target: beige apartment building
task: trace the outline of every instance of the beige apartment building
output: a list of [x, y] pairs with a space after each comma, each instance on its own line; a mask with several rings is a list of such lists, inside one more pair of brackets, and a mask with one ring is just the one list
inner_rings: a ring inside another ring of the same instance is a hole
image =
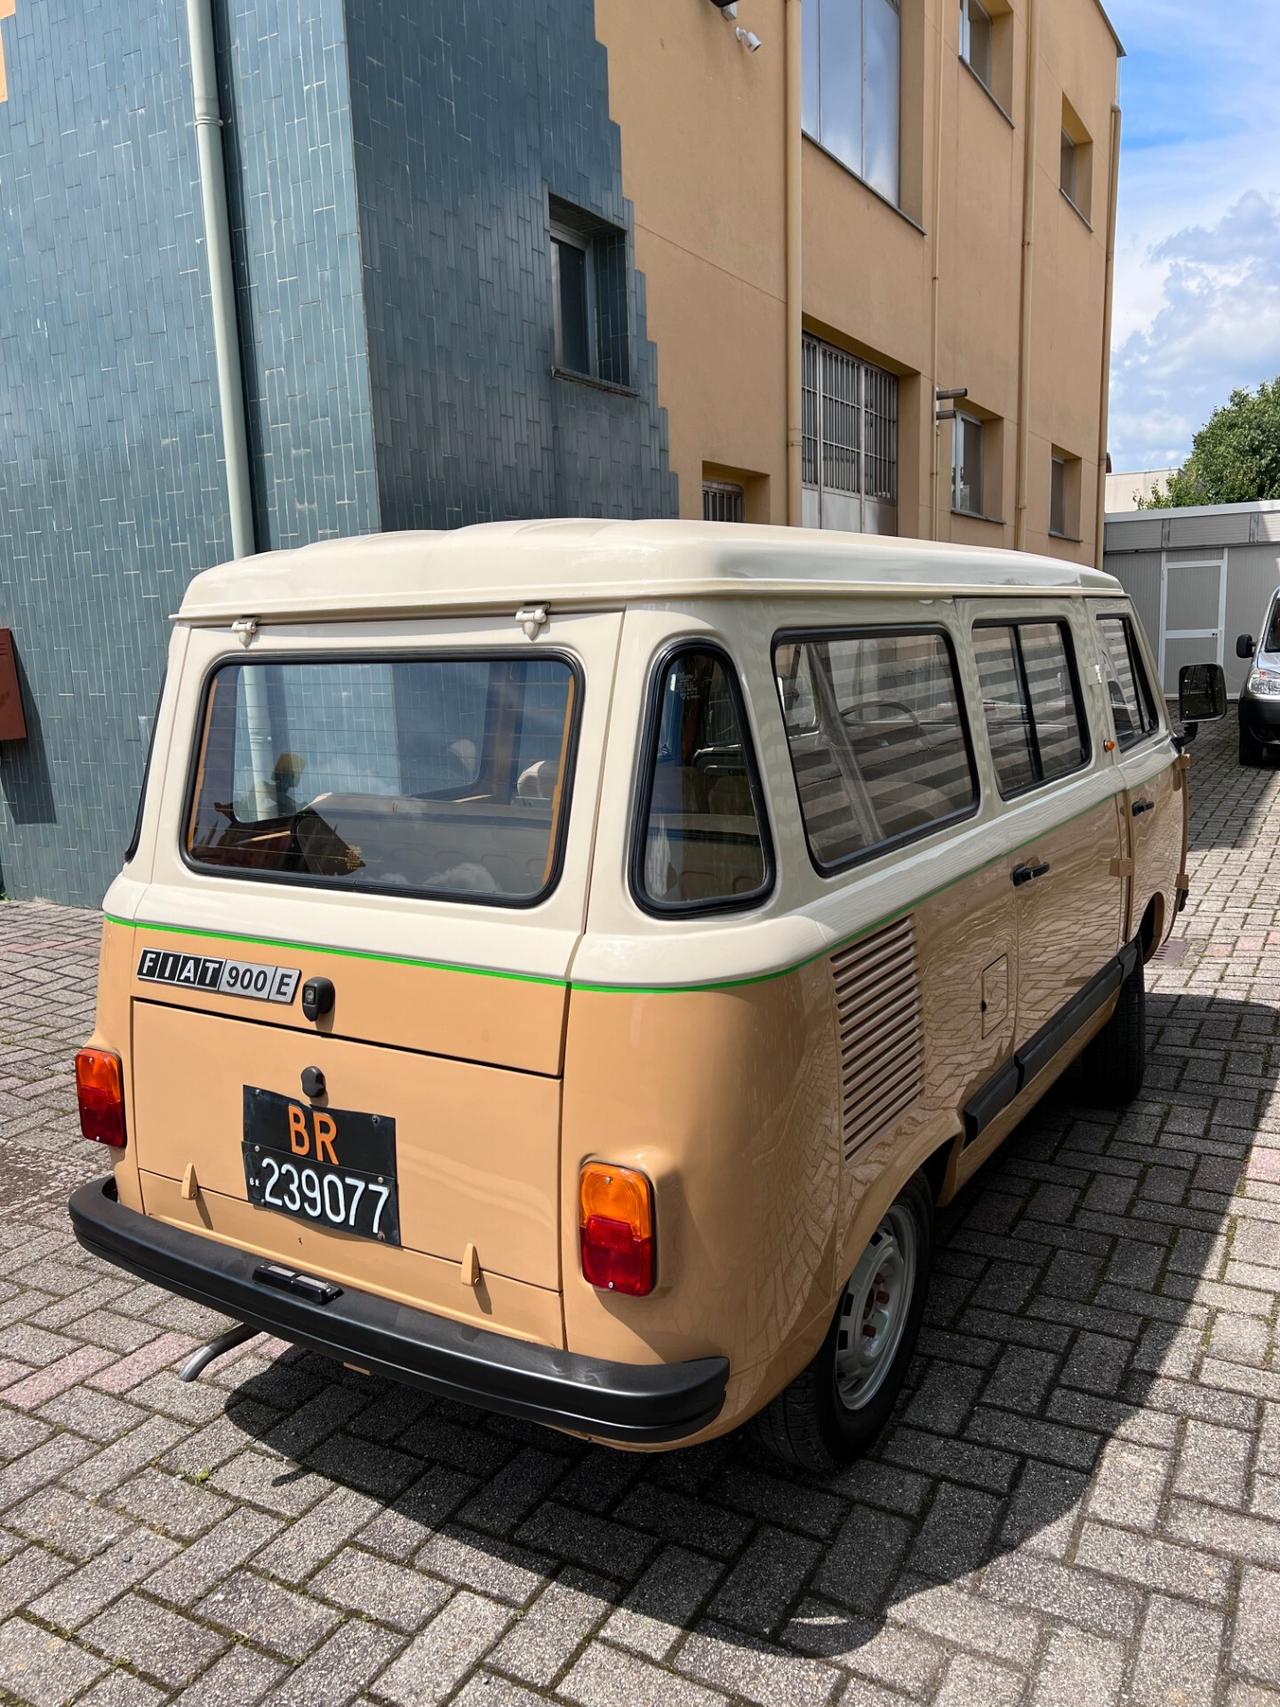
[[1116, 99], [1120, 44], [1098, 0], [738, 0], [596, 0], [597, 33], [608, 51], [611, 115], [621, 129], [623, 189], [634, 204], [636, 261], [646, 280], [648, 333], [659, 349], [658, 384], [684, 514], [800, 523], [1036, 550], [1083, 562], [1098, 561], [1105, 465], [1112, 263], [1120, 117]]

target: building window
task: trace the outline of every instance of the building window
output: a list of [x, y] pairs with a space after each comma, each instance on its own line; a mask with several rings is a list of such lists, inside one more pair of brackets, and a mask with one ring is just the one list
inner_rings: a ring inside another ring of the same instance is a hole
[[991, 16], [978, 0], [960, 0], [960, 56], [990, 92], [993, 88], [993, 25]]
[[804, 8], [804, 130], [895, 206], [900, 198], [901, 17], [899, 0], [810, 0]]
[[898, 469], [898, 377], [808, 335], [803, 347], [803, 435], [802, 464], [804, 484], [822, 494], [843, 495], [881, 505], [896, 506]]
[[953, 449], [953, 482], [952, 509], [960, 513], [981, 517], [985, 515], [983, 470], [984, 456], [984, 423], [972, 416], [958, 412], [955, 422]]
[[745, 490], [741, 485], [720, 481], [703, 481], [703, 519], [707, 521], [738, 523], [745, 523]]
[[1092, 144], [1088, 134], [1073, 107], [1064, 98], [1061, 130], [1060, 185], [1062, 193], [1075, 209], [1088, 222], [1091, 211], [1092, 165]]
[[1079, 460], [1058, 449], [1054, 449], [1051, 461], [1049, 533], [1054, 536], [1074, 540], [1079, 538], [1079, 518], [1081, 471]]
[[552, 197], [550, 204], [550, 231], [555, 367], [565, 372], [625, 386], [630, 384], [629, 359], [626, 233]]

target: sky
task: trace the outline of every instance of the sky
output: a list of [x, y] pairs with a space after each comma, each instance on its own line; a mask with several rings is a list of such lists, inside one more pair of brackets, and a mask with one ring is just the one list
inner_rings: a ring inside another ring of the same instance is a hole
[[1113, 467], [1125, 472], [1176, 466], [1185, 459], [1196, 431], [1236, 387], [1253, 387], [1280, 372], [1280, 0], [1105, 0], [1109, 15], [1128, 52], [1120, 71], [1123, 134], [1118, 214], [1110, 433]]

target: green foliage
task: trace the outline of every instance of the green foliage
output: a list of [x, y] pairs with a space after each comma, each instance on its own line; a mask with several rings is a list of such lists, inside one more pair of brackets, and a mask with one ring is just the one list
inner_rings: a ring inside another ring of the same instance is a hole
[[1257, 392], [1235, 389], [1228, 403], [1218, 409], [1195, 437], [1192, 452], [1184, 468], [1171, 478], [1166, 491], [1154, 486], [1149, 497], [1139, 494], [1139, 509], [1227, 504], [1280, 498], [1280, 378], [1260, 385]]

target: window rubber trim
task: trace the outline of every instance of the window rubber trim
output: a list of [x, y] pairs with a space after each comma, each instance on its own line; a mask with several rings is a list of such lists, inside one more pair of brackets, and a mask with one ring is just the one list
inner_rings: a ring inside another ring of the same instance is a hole
[[[971, 626], [971, 636], [981, 629], [1007, 628], [1013, 631], [1015, 660], [1020, 684], [1026, 696], [1026, 708], [1030, 724], [1033, 762], [1039, 774], [1034, 781], [1008, 793], [1001, 787], [997, 771], [997, 790], [1002, 801], [1008, 803], [1023, 799], [1043, 788], [1064, 781], [1089, 769], [1095, 757], [1092, 730], [1084, 701], [1074, 640], [1067, 620], [1059, 615], [977, 619]], [[1085, 751], [1082, 760], [1068, 770], [1045, 776], [1035, 711], [1019, 628], [1025, 626], [1057, 626], [1064, 636], [1064, 650], [1070, 675], [1077, 726], [1084, 740]], [[984, 713], [984, 730], [990, 752], [990, 739]]]
[[[471, 647], [388, 652], [351, 649], [320, 652], [225, 653], [209, 662], [200, 681], [198, 714], [188, 764], [178, 842], [179, 856], [184, 866], [197, 876], [253, 882], [339, 894], [369, 894], [412, 900], [443, 901], [515, 911], [528, 910], [545, 902], [558, 886], [562, 872], [572, 803], [585, 690], [581, 661], [562, 648], [522, 650], [511, 648]], [[208, 865], [192, 857], [187, 847], [203, 748], [206, 741], [213, 679], [227, 665], [336, 664], [382, 664], [430, 662], [508, 662], [525, 660], [562, 662], [572, 675], [575, 691], [559, 819], [555, 826], [554, 856], [544, 885], [530, 897], [497, 897], [471, 891], [430, 890], [399, 885], [359, 884], [308, 875]]]
[[829, 878], [977, 817], [983, 804], [982, 781], [977, 767], [972, 729], [953, 634], [944, 626], [932, 623], [915, 625], [868, 625], [827, 629], [782, 629], [774, 632], [770, 645], [769, 659], [772, 677], [777, 685], [776, 653], [780, 644], [804, 644], [826, 640], [874, 638], [930, 634], [942, 637], [951, 663], [953, 684], [974, 797], [969, 807], [858, 851], [837, 863], [823, 864], [813, 846], [800, 795], [798, 774], [780, 691], [778, 700], [795, 790], [796, 807], [811, 865], [819, 877]]
[[146, 800], [154, 754], [158, 722], [168, 677], [167, 664], [162, 673], [151, 722], [151, 726], [140, 786], [134, 824], [130, 840], [123, 856], [123, 865], [129, 865], [135, 857], [140, 846]]
[[[647, 916], [666, 920], [749, 912], [766, 903], [776, 887], [777, 869], [768, 804], [756, 756], [756, 746], [737, 667], [722, 642], [687, 635], [664, 648], [652, 665], [646, 692], [646, 705], [632, 805], [628, 881], [633, 901]], [[644, 886], [644, 865], [649, 817], [656, 774], [656, 752], [660, 726], [660, 693], [665, 674], [679, 657], [690, 652], [711, 655], [722, 664], [742, 734], [744, 755], [765, 872], [762, 884], [748, 895], [734, 895], [701, 901], [670, 903], [654, 901]]]

